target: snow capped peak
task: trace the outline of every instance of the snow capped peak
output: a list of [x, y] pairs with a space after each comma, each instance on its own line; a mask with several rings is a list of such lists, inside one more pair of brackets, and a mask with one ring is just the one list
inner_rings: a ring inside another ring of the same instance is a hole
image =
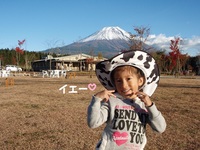
[[79, 41], [82, 42], [86, 42], [96, 40], [111, 40], [116, 39], [127, 40], [127, 42], [130, 38], [130, 34], [122, 29], [118, 27], [104, 27], [103, 29]]

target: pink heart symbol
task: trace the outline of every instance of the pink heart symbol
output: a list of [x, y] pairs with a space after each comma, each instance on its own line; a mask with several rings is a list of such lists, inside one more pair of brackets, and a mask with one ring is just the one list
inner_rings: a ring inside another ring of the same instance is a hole
[[88, 83], [88, 88], [92, 91], [94, 91], [96, 88], [96, 84], [94, 83], [90, 83], [89, 85]]
[[128, 140], [128, 133], [127, 132], [123, 132], [121, 133], [117, 131], [113, 133], [113, 138], [117, 145], [119, 146], [127, 142]]

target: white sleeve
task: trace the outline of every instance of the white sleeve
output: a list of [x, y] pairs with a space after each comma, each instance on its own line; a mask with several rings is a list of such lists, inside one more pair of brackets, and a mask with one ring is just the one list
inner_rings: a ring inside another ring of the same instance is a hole
[[154, 130], [160, 133], [164, 132], [166, 128], [166, 122], [162, 114], [161, 113], [157, 108], [155, 104], [154, 103], [151, 107], [147, 107], [147, 109], [149, 113], [149, 119], [150, 123], [149, 123], [153, 130]]
[[104, 102], [102, 102], [100, 98], [94, 96], [93, 95], [92, 100], [88, 108], [87, 115], [87, 122], [89, 127], [92, 128], [96, 128], [98, 127], [107, 121], [109, 112], [109, 108], [108, 103]]

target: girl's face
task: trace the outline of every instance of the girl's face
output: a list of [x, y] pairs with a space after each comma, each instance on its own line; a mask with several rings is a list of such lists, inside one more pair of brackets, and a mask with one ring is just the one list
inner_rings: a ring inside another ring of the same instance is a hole
[[132, 99], [136, 98], [137, 96], [136, 97], [136, 92], [138, 92], [139, 87], [143, 85], [144, 80], [141, 76], [141, 78], [138, 78], [138, 76], [136, 74], [132, 73], [126, 69], [125, 70], [117, 71], [114, 73], [114, 81], [116, 88], [117, 92], [122, 96], [125, 98]]

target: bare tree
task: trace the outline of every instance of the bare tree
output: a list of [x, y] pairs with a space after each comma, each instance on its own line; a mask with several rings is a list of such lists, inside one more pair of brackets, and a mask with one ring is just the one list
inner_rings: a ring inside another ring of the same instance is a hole
[[141, 26], [139, 27], [134, 27], [134, 31], [137, 33], [134, 34], [130, 33], [131, 37], [130, 35], [131, 44], [130, 47], [131, 51], [133, 49], [140, 49], [140, 50], [144, 49], [143, 45], [147, 40], [150, 34], [150, 28]]
[[57, 45], [58, 45], [59, 40], [54, 41], [56, 40], [52, 40], [50, 41], [46, 41], [46, 43], [48, 47], [49, 51], [48, 54], [47, 59], [51, 59], [49, 61], [49, 70], [53, 69], [52, 68], [52, 64], [51, 60], [53, 56], [52, 57], [53, 52], [54, 54], [56, 50], [59, 51], [60, 51], [60, 50]]

